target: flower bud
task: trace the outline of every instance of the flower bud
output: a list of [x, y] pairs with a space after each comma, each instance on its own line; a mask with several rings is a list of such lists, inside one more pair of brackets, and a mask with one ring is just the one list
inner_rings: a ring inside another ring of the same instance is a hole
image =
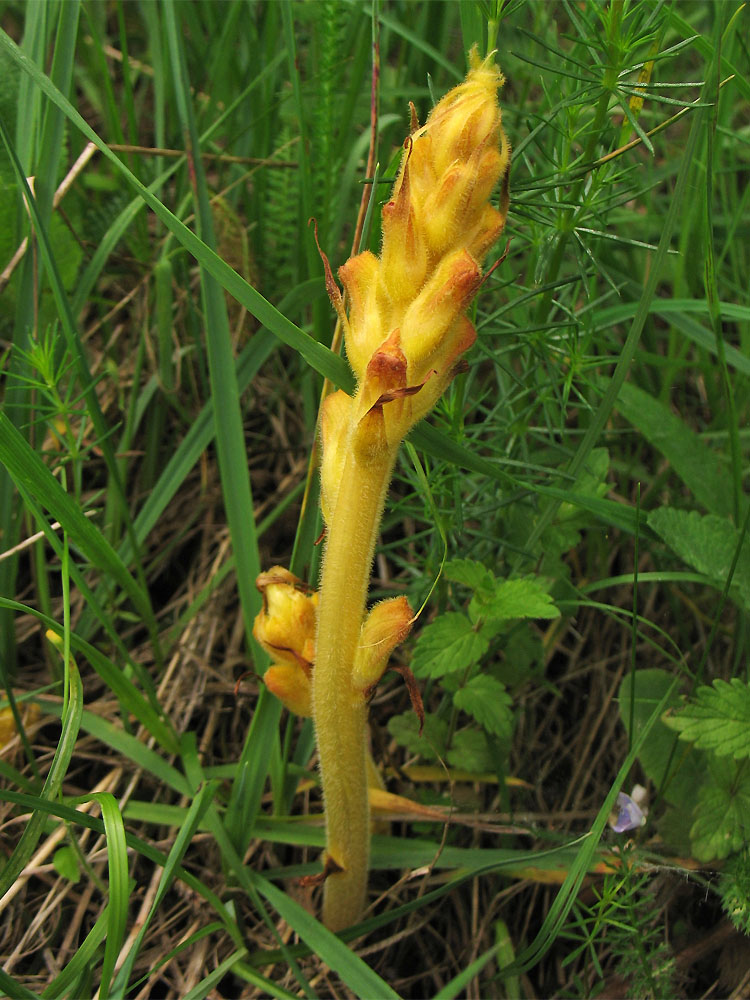
[[359, 644], [352, 672], [352, 686], [365, 694], [370, 692], [379, 681], [385, 671], [388, 660], [394, 648], [409, 634], [413, 619], [413, 612], [406, 598], [400, 597], [378, 603], [371, 610], [362, 627]]

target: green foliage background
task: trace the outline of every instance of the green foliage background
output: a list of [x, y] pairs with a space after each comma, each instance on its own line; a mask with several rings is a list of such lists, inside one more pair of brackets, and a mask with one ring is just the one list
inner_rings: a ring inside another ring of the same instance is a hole
[[[0, 663], [7, 728], [0, 757], [4, 865], [0, 885], [6, 920], [0, 988], [10, 997], [120, 996], [448, 996], [594, 995], [627, 980], [637, 996], [701, 995], [703, 973], [678, 964], [698, 896], [722, 904], [740, 934], [748, 932], [748, 676], [747, 431], [750, 340], [749, 260], [750, 68], [745, 7], [644, 0], [428, 2], [119, 2], [42, 0], [0, 7], [0, 392]], [[319, 568], [317, 485], [309, 467], [323, 377], [348, 390], [353, 376], [331, 346], [333, 322], [309, 218], [335, 268], [349, 257], [362, 191], [372, 191], [361, 244], [378, 252], [379, 212], [395, 173], [412, 99], [423, 121], [433, 102], [463, 77], [470, 45], [497, 51], [507, 81], [500, 100], [513, 154], [507, 257], [485, 282], [474, 316], [479, 341], [437, 412], [403, 450], [375, 564], [374, 597], [404, 593], [423, 613], [405, 657], [420, 682], [427, 712], [424, 736], [394, 675], [372, 702], [373, 746], [391, 791], [423, 809], [378, 828], [373, 840], [373, 910], [341, 940], [314, 919], [314, 896], [293, 880], [317, 872], [322, 841], [311, 725], [287, 717], [260, 682], [267, 661], [252, 637], [258, 570], [280, 561], [314, 584]], [[619, 793], [639, 779], [651, 792], [647, 823], [624, 838], [606, 828]], [[374, 175], [365, 176], [372, 111], [378, 128]], [[90, 160], [70, 172], [90, 142]]]

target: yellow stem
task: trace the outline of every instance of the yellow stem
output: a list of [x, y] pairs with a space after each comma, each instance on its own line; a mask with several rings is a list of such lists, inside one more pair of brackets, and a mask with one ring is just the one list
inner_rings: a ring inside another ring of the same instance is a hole
[[343, 870], [330, 874], [326, 881], [323, 914], [325, 924], [334, 931], [355, 924], [363, 910], [366, 892], [370, 834], [366, 765], [366, 734], [367, 706], [362, 692], [352, 688], [351, 675], [364, 614], [376, 537], [397, 448], [383, 450], [366, 457], [350, 446], [344, 466], [335, 505], [328, 527], [319, 596], [315, 668], [313, 672], [313, 708], [326, 817], [327, 857]]

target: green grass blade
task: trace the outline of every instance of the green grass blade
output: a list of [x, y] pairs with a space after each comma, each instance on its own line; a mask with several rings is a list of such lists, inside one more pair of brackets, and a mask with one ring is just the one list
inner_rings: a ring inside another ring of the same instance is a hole
[[[135, 766], [154, 776], [162, 787], [171, 788], [180, 795], [188, 797], [191, 793], [190, 787], [183, 774], [167, 762], [157, 753], [134, 736], [92, 712], [84, 710], [81, 720], [81, 729], [112, 749]], [[40, 700], [40, 704], [46, 712], [52, 715], [60, 713], [59, 703]]]
[[108, 892], [109, 896], [104, 955], [102, 964], [99, 997], [104, 998], [109, 997], [109, 984], [125, 934], [127, 923], [129, 896], [128, 859], [123, 820], [114, 796], [110, 793], [96, 793], [73, 801], [80, 803], [97, 800], [101, 808], [106, 840], [108, 864]]
[[254, 834], [264, 787], [270, 766], [271, 748], [278, 744], [278, 730], [282, 707], [280, 702], [263, 686], [260, 693], [238, 764], [237, 778], [233, 783], [225, 820], [226, 830], [238, 853], [244, 853]]
[[[55, 299], [62, 327], [68, 348], [76, 364], [89, 415], [93, 424], [109, 473], [113, 492], [125, 517], [129, 532], [132, 537], [132, 524], [128, 514], [123, 489], [112, 446], [96, 392], [95, 381], [91, 376], [83, 349], [75, 330], [75, 326], [66, 294], [57, 267], [48, 235], [35, 200], [32, 196], [19, 162], [1, 119], [0, 131], [18, 178], [34, 223], [39, 247]], [[128, 577], [133, 589], [126, 588], [144, 618], [151, 634], [156, 656], [160, 658], [157, 628], [140, 562], [136, 563], [140, 579], [139, 586], [128, 572]], [[6, 425], [15, 430], [9, 419]]]
[[19, 984], [9, 975], [4, 970], [0, 969], [0, 988], [3, 992], [3, 996], [10, 998], [10, 1000], [40, 1000], [39, 996], [30, 990]]
[[[118, 698], [126, 711], [134, 715], [168, 752], [177, 753], [178, 743], [173, 729], [159, 708], [149, 703], [133, 684], [125, 672], [114, 664], [95, 647], [80, 637], [74, 632], [70, 632], [71, 649], [84, 655], [97, 673]], [[23, 614], [31, 615], [57, 634], [63, 637], [63, 629], [58, 622], [35, 609], [27, 605], [0, 597], [0, 607]]]
[[[61, 802], [0, 788], [0, 800], [16, 804], [27, 811], [36, 809], [45, 816], [53, 816], [71, 824], [84, 827], [104, 836], [104, 825], [101, 820]], [[199, 894], [220, 918], [225, 929], [235, 943], [241, 944], [242, 938], [239, 928], [229, 910], [215, 893], [189, 871], [181, 867], [177, 871], [177, 876], [192, 890]], [[167, 861], [167, 856], [142, 839], [126, 832], [125, 837], [127, 846], [155, 864], [164, 867]]]
[[435, 995], [434, 1000], [453, 1000], [461, 991], [466, 989], [471, 981], [489, 961], [496, 957], [503, 944], [497, 943], [490, 948], [463, 969], [461, 973], [443, 986]]
[[97, 135], [47, 77], [26, 57], [5, 32], [0, 31], [0, 45], [24, 73], [28, 74], [79, 130], [95, 144], [134, 188], [169, 230], [212, 277], [280, 340], [296, 350], [318, 372], [346, 390], [353, 389], [354, 379], [344, 359], [334, 354], [292, 323], [158, 200], [132, 173]]
[[247, 949], [241, 948], [220, 963], [209, 975], [205, 977], [189, 991], [185, 995], [184, 1000], [202, 1000], [209, 995], [223, 978], [231, 971], [233, 967], [247, 955]]
[[30, 446], [4, 413], [0, 412], [0, 461], [7, 469], [13, 480], [38, 499], [63, 527], [70, 537], [71, 542], [81, 549], [95, 566], [114, 580], [131, 599], [135, 608], [147, 620], [153, 616], [148, 596], [137, 583], [108, 541], [83, 513], [77, 503], [61, 486], [38, 455]]
[[[252, 635], [253, 622], [261, 606], [261, 599], [254, 582], [260, 571], [260, 561], [254, 528], [253, 505], [245, 446], [243, 426], [226, 302], [222, 288], [214, 278], [201, 267], [201, 283], [206, 325], [206, 336], [217, 448], [223, 495], [237, 568], [237, 582], [244, 619], [248, 647], [263, 661], [265, 657], [256, 645]], [[196, 211], [200, 232], [211, 251], [215, 247], [214, 225], [193, 111], [191, 93], [182, 41], [172, 0], [166, 0], [163, 9], [171, 57], [175, 91], [183, 131], [189, 138]]]
[[[63, 140], [65, 121], [64, 116], [57, 107], [47, 104], [44, 110], [41, 132], [38, 161], [35, 167], [35, 195], [46, 227], [52, 211], [53, 197], [58, 178], [60, 162], [65, 148]], [[70, 0], [57, 5], [59, 17], [50, 70], [50, 78], [63, 93], [69, 93], [72, 79], [79, 15], [79, 0]]]
[[501, 971], [505, 974], [518, 973], [531, 969], [543, 956], [555, 940], [576, 898], [597, 849], [601, 837], [620, 790], [636, 760], [641, 747], [651, 729], [666, 707], [680, 679], [676, 678], [652, 713], [621, 766], [606, 798], [565, 880], [548, 911], [542, 926], [533, 942], [520, 953], [514, 963]]
[[45, 989], [41, 995], [44, 1000], [56, 1000], [65, 996], [70, 988], [87, 972], [94, 963], [102, 942], [105, 938], [109, 922], [109, 903], [102, 910], [94, 925], [81, 943], [73, 956], [63, 969]]
[[120, 1000], [128, 991], [128, 982], [136, 959], [149, 926], [174, 880], [185, 853], [202, 819], [218, 790], [220, 782], [215, 780], [204, 784], [193, 799], [184, 821], [180, 828], [166, 861], [152, 905], [111, 987], [109, 994], [111, 1000]]
[[45, 822], [45, 814], [39, 807], [40, 803], [56, 798], [60, 790], [74, 750], [79, 730], [83, 707], [83, 691], [77, 667], [71, 657], [69, 665], [69, 685], [67, 711], [62, 721], [62, 732], [39, 799], [34, 807], [34, 811], [4, 868], [0, 874], [0, 899], [5, 894], [29, 861], [42, 834]]

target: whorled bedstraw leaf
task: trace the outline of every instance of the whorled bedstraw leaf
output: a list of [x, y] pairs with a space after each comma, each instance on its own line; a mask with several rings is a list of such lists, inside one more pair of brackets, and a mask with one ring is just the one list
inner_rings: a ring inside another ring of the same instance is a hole
[[476, 629], [463, 613], [447, 612], [428, 625], [422, 632], [415, 646], [411, 667], [415, 675], [422, 677], [441, 677], [454, 672], [462, 671], [478, 662], [486, 651], [489, 644], [489, 639]]
[[711, 750], [720, 756], [731, 756], [737, 760], [750, 756], [750, 687], [738, 678], [734, 678], [728, 683], [718, 678], [711, 686], [700, 687], [691, 701], [676, 715], [665, 717], [664, 722], [673, 729], [678, 731], [681, 739], [693, 743], [700, 749]]
[[690, 832], [694, 857], [701, 862], [722, 859], [739, 850], [750, 838], [750, 768], [744, 763], [714, 756], [709, 759], [709, 773], [699, 792], [694, 812], [695, 819]]
[[552, 597], [547, 593], [545, 582], [537, 578], [524, 578], [499, 581], [495, 592], [489, 600], [480, 600], [477, 594], [470, 603], [469, 614], [473, 621], [488, 621], [497, 622], [515, 619], [552, 619], [560, 616], [560, 610], [554, 605]]
[[470, 679], [454, 696], [454, 705], [471, 716], [486, 730], [492, 734], [509, 738], [513, 724], [512, 700], [502, 683], [490, 675], [480, 674]]

